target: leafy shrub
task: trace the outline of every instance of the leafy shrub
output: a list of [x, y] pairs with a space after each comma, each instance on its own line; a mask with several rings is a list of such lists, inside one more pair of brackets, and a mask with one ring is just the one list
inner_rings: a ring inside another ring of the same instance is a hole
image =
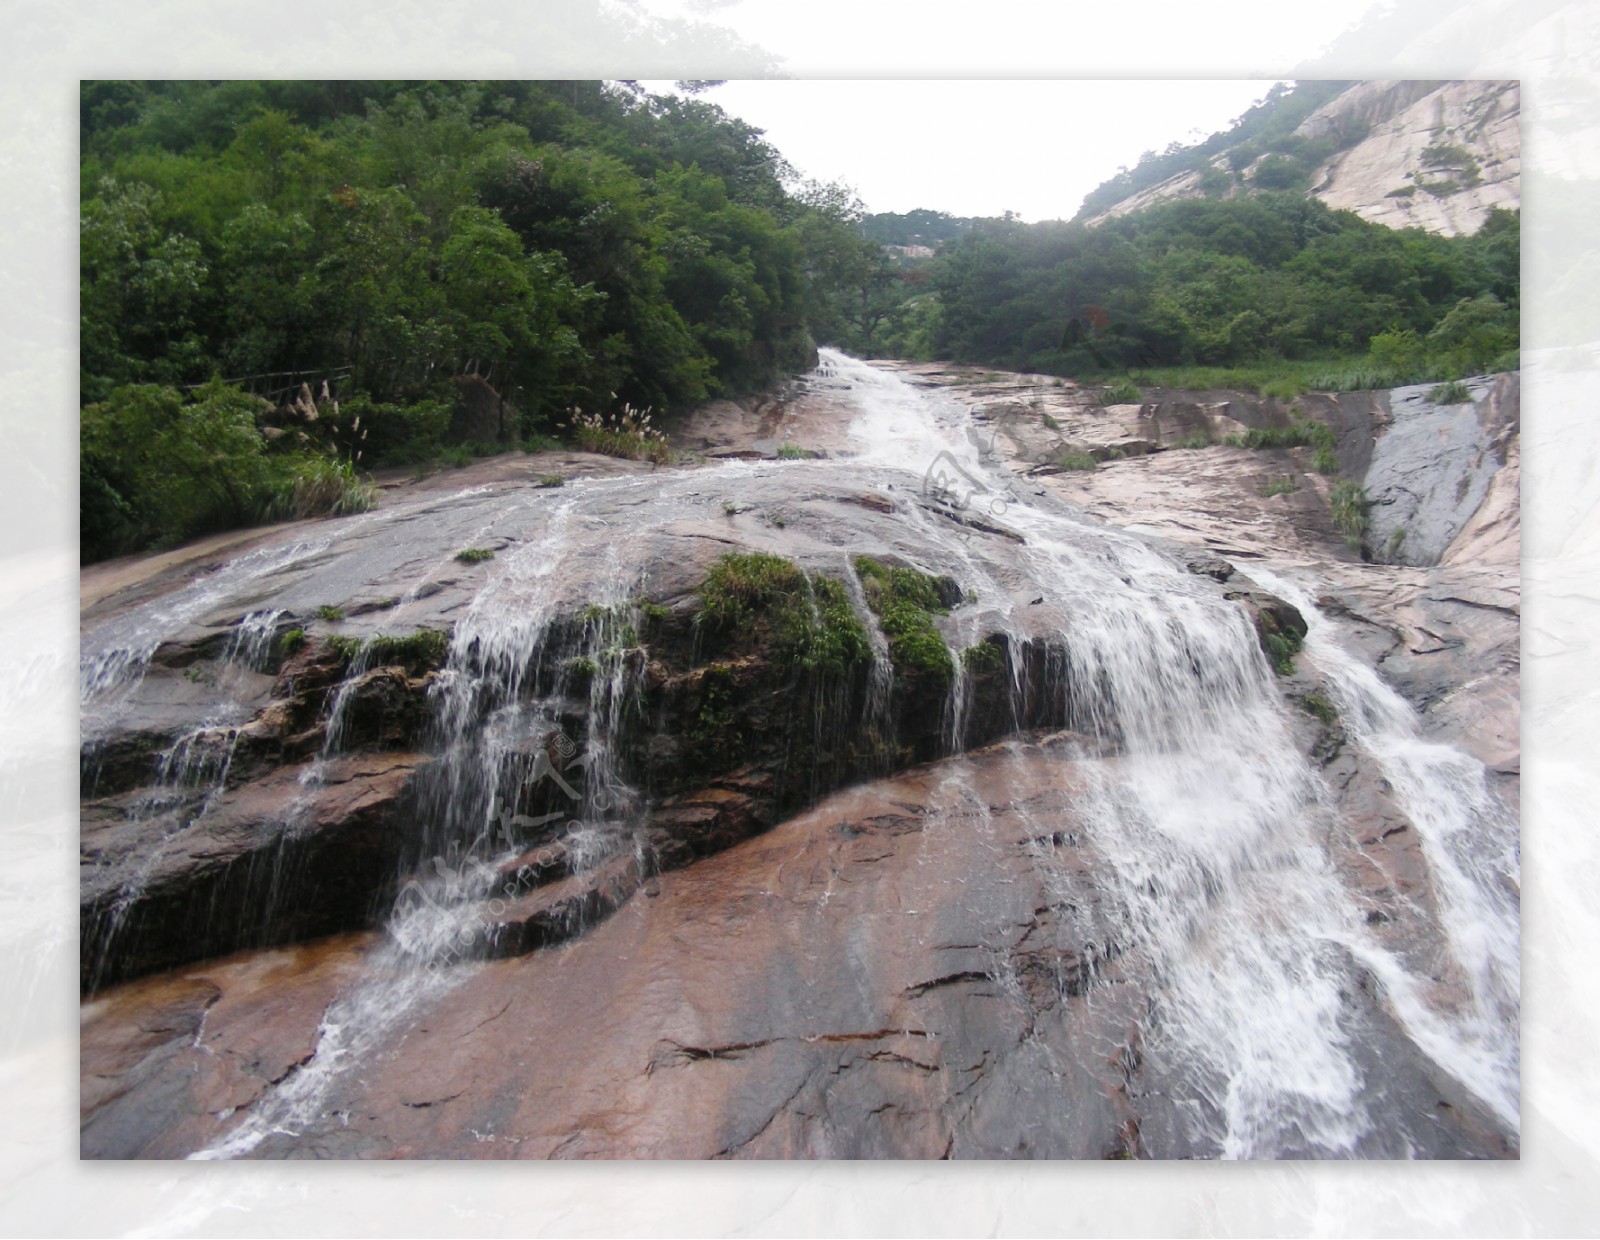
[[1209, 197], [1219, 197], [1234, 185], [1234, 176], [1220, 167], [1210, 166], [1201, 174], [1198, 184], [1202, 193]]
[[80, 475], [84, 488], [81, 546], [85, 560], [171, 543], [199, 534], [286, 519], [366, 511], [374, 502], [376, 490], [356, 476], [354, 466], [309, 446], [272, 446], [255, 423], [266, 403], [215, 380], [186, 397], [176, 389], [154, 385], [125, 386], [114, 390], [106, 400], [82, 410]]
[[1422, 344], [1416, 333], [1409, 329], [1385, 331], [1375, 334], [1368, 341], [1368, 358], [1374, 367], [1399, 370], [1413, 366], [1421, 358], [1423, 351]]
[[357, 394], [342, 401], [339, 410], [339, 431], [349, 443], [353, 459], [370, 466], [415, 465], [436, 459], [444, 451], [443, 439], [450, 426], [451, 404], [441, 400], [421, 400], [405, 404], [376, 402], [366, 395]]
[[1470, 151], [1458, 144], [1450, 143], [1436, 143], [1424, 148], [1420, 154], [1420, 160], [1423, 165], [1429, 167], [1476, 167], [1476, 161]]
[[1518, 346], [1518, 324], [1512, 311], [1492, 294], [1460, 300], [1427, 335], [1429, 355], [1453, 363], [1457, 375], [1463, 371], [1481, 372], [1495, 359]]
[[1142, 401], [1143, 394], [1140, 388], [1128, 378], [1123, 378], [1103, 390], [1097, 397], [1098, 403], [1105, 407], [1114, 404], [1136, 403]]
[[1470, 390], [1466, 384], [1460, 381], [1451, 381], [1436, 386], [1429, 390], [1427, 397], [1430, 402], [1440, 405], [1458, 404], [1471, 402], [1473, 398]]
[[1290, 190], [1304, 188], [1308, 179], [1308, 170], [1299, 160], [1279, 155], [1272, 155], [1260, 160], [1251, 175], [1253, 185], [1259, 189], [1272, 190]]
[[471, 548], [459, 551], [454, 557], [457, 561], [468, 564], [476, 564], [492, 559], [495, 553], [492, 549], [482, 548]]

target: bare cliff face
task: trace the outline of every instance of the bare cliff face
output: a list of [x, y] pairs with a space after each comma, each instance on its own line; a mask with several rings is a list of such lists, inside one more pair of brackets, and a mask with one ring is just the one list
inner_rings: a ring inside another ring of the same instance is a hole
[[[662, 471], [581, 455], [497, 458], [442, 482], [396, 488], [375, 514], [273, 530], [239, 545], [89, 570], [84, 585], [82, 1153], [86, 1157], [1507, 1157], [1516, 1155], [1516, 377], [1474, 383], [1472, 404], [1439, 409], [1405, 391], [1302, 398], [1304, 414], [1330, 427], [1340, 472], [1413, 534], [1400, 548], [1384, 525], [1350, 545], [1307, 447], [1247, 448], [1228, 439], [1290, 425], [1287, 409], [1240, 393], [1148, 393], [1140, 404], [1104, 406], [1073, 384], [957, 367], [873, 367], [837, 356], [777, 399], [706, 407], [676, 437], [701, 462]], [[1431, 476], [1418, 467], [1422, 443], [1455, 445]], [[817, 455], [776, 460], [785, 442]]]
[[[1312, 140], [1359, 132], [1362, 136], [1321, 163], [1311, 175], [1309, 193], [1334, 209], [1349, 210], [1369, 220], [1395, 228], [1418, 227], [1445, 235], [1472, 234], [1493, 208], [1516, 209], [1520, 206], [1520, 86], [1515, 81], [1367, 81], [1351, 87], [1310, 114], [1294, 132]], [[1119, 202], [1089, 222], [1128, 214], [1162, 202], [1203, 196], [1201, 171], [1187, 171]], [[1211, 162], [1215, 169], [1229, 168], [1225, 152]], [[1223, 195], [1228, 197], [1250, 192], [1237, 184]], [[1241, 173], [1247, 182], [1258, 159]]]

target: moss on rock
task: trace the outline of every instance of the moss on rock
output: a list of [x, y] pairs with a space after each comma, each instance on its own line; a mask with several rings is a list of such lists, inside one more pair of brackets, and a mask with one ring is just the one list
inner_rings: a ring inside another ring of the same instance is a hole
[[731, 553], [717, 560], [698, 590], [703, 604], [695, 619], [702, 628], [725, 634], [766, 634], [771, 640], [773, 661], [789, 673], [843, 675], [870, 660], [871, 648], [864, 626], [855, 614], [843, 584], [831, 578], [809, 575], [787, 559], [764, 553]]
[[400, 635], [381, 634], [365, 640], [347, 636], [333, 636], [328, 639], [327, 646], [345, 664], [351, 663], [365, 650], [369, 666], [397, 665], [430, 670], [443, 664], [448, 650], [448, 635], [442, 630], [423, 629], [410, 634]]
[[932, 617], [936, 614], [947, 614], [945, 599], [952, 597], [946, 581], [908, 568], [887, 565], [871, 557], [859, 556], [853, 561], [870, 609], [877, 615], [887, 640], [898, 680], [932, 682], [947, 686], [955, 675], [952, 656]]

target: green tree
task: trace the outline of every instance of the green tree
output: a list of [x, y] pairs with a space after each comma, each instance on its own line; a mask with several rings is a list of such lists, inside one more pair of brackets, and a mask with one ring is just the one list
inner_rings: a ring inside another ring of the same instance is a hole
[[206, 293], [207, 268], [198, 243], [185, 235], [166, 232], [156, 220], [161, 198], [147, 186], [106, 179], [83, 208], [80, 221], [81, 386], [85, 400], [102, 398], [115, 384], [143, 380], [172, 381], [192, 377], [203, 361], [203, 345], [194, 328]]
[[1430, 353], [1445, 360], [1456, 369], [1464, 371], [1480, 371], [1488, 368], [1495, 359], [1517, 346], [1518, 334], [1516, 322], [1506, 306], [1493, 296], [1487, 294], [1476, 298], [1460, 300], [1428, 334], [1426, 343]]

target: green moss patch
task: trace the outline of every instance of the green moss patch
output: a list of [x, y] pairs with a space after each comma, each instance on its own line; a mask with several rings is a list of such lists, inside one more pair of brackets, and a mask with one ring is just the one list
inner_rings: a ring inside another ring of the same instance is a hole
[[369, 666], [402, 665], [411, 668], [436, 668], [444, 663], [448, 649], [448, 636], [444, 631], [424, 629], [407, 635], [378, 635], [366, 641], [354, 637], [335, 636], [328, 639], [328, 647], [346, 664], [352, 663], [365, 649]]
[[1299, 700], [1305, 710], [1326, 725], [1332, 726], [1338, 723], [1338, 713], [1335, 707], [1323, 696], [1316, 694], [1306, 694]]
[[792, 672], [803, 674], [841, 674], [870, 659], [870, 643], [863, 625], [855, 614], [843, 584], [828, 577], [810, 576], [787, 559], [764, 553], [735, 553], [722, 556], [714, 565], [699, 589], [702, 605], [695, 622], [705, 628], [726, 634], [764, 634], [771, 640], [774, 662]]
[[890, 566], [863, 555], [853, 562], [870, 608], [874, 612], [889, 643], [891, 657], [898, 679], [932, 679], [947, 685], [955, 675], [952, 655], [932, 619], [935, 614], [947, 614], [946, 600], [950, 590], [939, 579], [908, 568]]
[[1004, 666], [1005, 658], [1003, 649], [997, 641], [986, 640], [963, 650], [960, 655], [964, 672], [970, 677], [982, 676], [998, 671]]

